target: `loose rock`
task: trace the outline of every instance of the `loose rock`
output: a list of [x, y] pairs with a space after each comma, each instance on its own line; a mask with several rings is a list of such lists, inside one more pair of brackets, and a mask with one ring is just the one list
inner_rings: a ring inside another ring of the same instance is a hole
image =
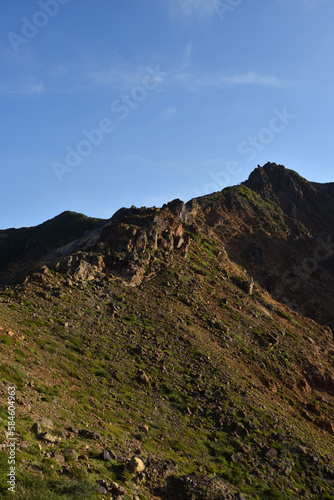
[[144, 471], [145, 469], [145, 465], [141, 458], [134, 456], [130, 461], [128, 464], [128, 467], [131, 472], [135, 473], [139, 473]]

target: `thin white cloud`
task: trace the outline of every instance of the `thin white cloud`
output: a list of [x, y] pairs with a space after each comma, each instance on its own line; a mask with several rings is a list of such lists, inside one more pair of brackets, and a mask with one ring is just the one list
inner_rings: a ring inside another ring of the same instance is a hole
[[[144, 78], [147, 73], [147, 68], [139, 66], [128, 67], [115, 66], [96, 68], [89, 70], [85, 67], [73, 69], [70, 64], [66, 68], [64, 65], [60, 71], [52, 69], [39, 77], [17, 76], [0, 81], [0, 94], [25, 94], [30, 95], [34, 94], [53, 93], [91, 92], [98, 90], [107, 93], [130, 91], [134, 87], [142, 84]], [[183, 66], [171, 71], [163, 71], [163, 76], [161, 88], [167, 90], [172, 88], [188, 92], [197, 92], [212, 88], [219, 88], [237, 86], [255, 86], [277, 88], [283, 88], [287, 86], [286, 82], [272, 75], [261, 74], [255, 71], [233, 74], [227, 74], [223, 72], [193, 72], [185, 69]], [[170, 117], [177, 111], [171, 108], [164, 115]]]
[[57, 87], [62, 92], [80, 92], [95, 91], [97, 88], [106, 92], [113, 91], [122, 91], [133, 88], [134, 86], [142, 84], [144, 78], [147, 74], [147, 70], [145, 66], [127, 63], [123, 61], [111, 62], [102, 61], [98, 62], [87, 60], [63, 63], [56, 68], [51, 68], [45, 73], [45, 77], [49, 82], [50, 90], [57, 91]]
[[[192, 48], [189, 44], [185, 51], [183, 60], [181, 66], [175, 69], [169, 70], [161, 64], [161, 70], [163, 74], [163, 87], [166, 89], [173, 87], [192, 92], [205, 89], [205, 88], [247, 85], [277, 88], [281, 88], [286, 86], [285, 82], [273, 75], [260, 74], [254, 70], [242, 73], [230, 74], [215, 71], [209, 72], [194, 72], [189, 69]], [[93, 90], [96, 88], [103, 89], [107, 92], [116, 88], [120, 90], [130, 89], [135, 86], [142, 84], [144, 78], [147, 73], [146, 67], [142, 66], [131, 66], [127, 64], [118, 64], [115, 66], [95, 68], [91, 70], [82, 72], [80, 77], [80, 71], [77, 72], [77, 76], [81, 81], [81, 90]], [[69, 75], [66, 80], [69, 81], [70, 77]], [[153, 63], [152, 68], [156, 67]]]
[[[148, 73], [147, 67], [150, 66], [158, 75], [162, 75], [160, 90], [168, 90], [172, 89], [189, 92], [202, 92], [206, 89], [246, 85], [279, 88], [286, 86], [284, 82], [274, 75], [260, 74], [254, 70], [232, 74], [231, 72], [215, 71], [208, 72], [194, 71], [191, 67], [191, 61], [193, 50], [192, 44], [188, 43], [184, 48], [179, 64], [175, 67], [175, 61], [163, 61], [159, 64], [152, 63], [152, 58], [148, 57], [146, 63], [139, 64], [126, 61], [117, 54], [110, 54], [102, 57], [95, 54], [81, 56], [75, 61], [59, 61], [54, 65], [46, 66], [39, 61], [32, 60], [28, 68], [26, 66], [18, 67], [19, 71], [13, 72], [13, 67], [6, 58], [2, 59], [3, 66], [2, 79], [0, 79], [0, 93], [25, 94], [29, 95], [47, 93], [71, 93], [76, 92], [85, 93], [98, 91], [113, 94], [123, 92], [130, 92], [136, 85], [141, 85]], [[169, 112], [165, 116], [171, 117], [173, 113]]]
[[131, 66], [127, 64], [118, 64], [116, 65], [111, 65], [108, 67], [97, 68], [83, 75], [88, 87], [115, 85], [121, 86], [125, 88], [141, 84], [144, 77], [147, 73], [147, 71], [144, 67], [136, 66]]
[[254, 71], [250, 71], [250, 72], [238, 74], [230, 75], [220, 74], [214, 73], [210, 73], [198, 79], [198, 85], [206, 87], [216, 87], [232, 85], [250, 85], [261, 86], [274, 87], [278, 88], [283, 86], [283, 82], [274, 76], [262, 75]]
[[43, 94], [46, 89], [42, 82], [28, 79], [29, 80], [23, 81], [10, 83], [10, 82], [0, 83], [0, 94], [19, 94], [24, 95]]
[[167, 4], [170, 11], [173, 16], [177, 16], [181, 15], [184, 16], [188, 16], [195, 15], [201, 18], [206, 18], [216, 14], [217, 10], [217, 0], [162, 0]]
[[185, 90], [192, 92], [194, 92], [208, 88], [216, 88], [232, 86], [240, 86], [242, 85], [278, 88], [285, 88], [287, 83], [273, 75], [265, 75], [252, 71], [235, 74], [227, 74], [223, 72], [216, 72], [196, 73], [177, 71], [166, 78], [166, 84], [171, 83], [176, 86], [181, 86]]
[[25, 68], [21, 68], [14, 74], [9, 67], [3, 74], [8, 74], [0, 79], [0, 93], [33, 94], [46, 92], [59, 94], [64, 93], [85, 92], [92, 92], [97, 90], [110, 93], [129, 91], [138, 85], [142, 85], [145, 78], [148, 74], [147, 66], [150, 66], [153, 73], [159, 78], [158, 68], [155, 64], [145, 66], [125, 63], [109, 63], [109, 65], [102, 61], [98, 64], [90, 61], [67, 61], [56, 65], [47, 67], [40, 65], [31, 68], [25, 72]]

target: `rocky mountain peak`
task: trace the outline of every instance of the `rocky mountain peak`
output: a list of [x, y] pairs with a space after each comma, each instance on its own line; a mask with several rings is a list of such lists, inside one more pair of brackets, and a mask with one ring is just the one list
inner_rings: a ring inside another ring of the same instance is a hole
[[259, 166], [250, 174], [249, 179], [242, 184], [264, 197], [277, 203], [288, 216], [301, 221], [306, 225], [312, 224], [317, 225], [321, 222], [331, 223], [328, 218], [329, 211], [333, 208], [334, 199], [331, 184], [322, 184], [309, 182], [294, 171], [274, 163], [268, 163], [261, 167]]
[[272, 199], [274, 197], [287, 197], [296, 202], [301, 198], [303, 198], [306, 190], [312, 189], [312, 186], [295, 172], [287, 169], [282, 165], [267, 162], [263, 167], [259, 166], [251, 173], [248, 180], [243, 183], [249, 188], [252, 189], [262, 195]]

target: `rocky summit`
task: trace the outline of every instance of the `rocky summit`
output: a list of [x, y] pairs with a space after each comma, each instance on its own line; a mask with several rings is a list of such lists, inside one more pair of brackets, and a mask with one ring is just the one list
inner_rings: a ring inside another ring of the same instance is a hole
[[[159, 208], [122, 208], [109, 220], [95, 219], [68, 211], [36, 227], [0, 230], [0, 360], [1, 384], [0, 497], [13, 499], [8, 476], [15, 483], [15, 499], [50, 500], [66, 499], [149, 500], [334, 499], [334, 233], [334, 183], [321, 184], [308, 181], [281, 165], [270, 163], [255, 169], [244, 183], [188, 202], [176, 199]], [[15, 428], [9, 425], [15, 414]]]

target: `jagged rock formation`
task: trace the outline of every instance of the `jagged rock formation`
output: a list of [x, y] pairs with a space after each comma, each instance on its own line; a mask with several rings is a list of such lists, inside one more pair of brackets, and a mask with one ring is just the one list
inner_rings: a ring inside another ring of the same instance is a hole
[[[330, 500], [334, 494], [334, 392], [333, 285], [334, 271], [332, 225], [334, 210], [334, 184], [311, 183], [281, 165], [269, 164], [256, 169], [245, 183], [186, 203], [176, 199], [160, 208], [122, 208], [109, 220], [98, 220], [67, 212], [35, 228], [1, 231], [0, 237], [0, 374], [5, 383], [0, 386], [1, 418], [5, 423], [8, 385], [16, 384], [20, 423], [17, 432], [18, 468], [18, 500], [61, 492], [68, 498], [145, 498], [151, 500], [281, 499], [286, 500], [315, 499]], [[8, 435], [3, 431], [0, 446], [1, 469], [6, 468]], [[7, 498], [6, 487], [0, 479], [0, 496]]]
[[[282, 301], [301, 313], [334, 328], [334, 298], [331, 293], [334, 274], [334, 242], [333, 227], [334, 205], [334, 183], [322, 184], [308, 182], [296, 173], [280, 165], [269, 163], [254, 170], [247, 181], [240, 186], [225, 189], [221, 192], [195, 199], [185, 204], [180, 200], [175, 200], [160, 208], [139, 208], [121, 209], [108, 221], [84, 219], [79, 215], [77, 221], [65, 219], [71, 214], [65, 213], [36, 228], [6, 231], [7, 236], [5, 249], [0, 248], [0, 276], [3, 283], [15, 282], [36, 266], [46, 265], [79, 279], [92, 279], [99, 273], [111, 274], [125, 279], [134, 285], [140, 284], [145, 276], [157, 272], [161, 255], [171, 259], [174, 251], [187, 255], [191, 231], [207, 233], [220, 244], [231, 260], [244, 266], [251, 278], [268, 290], [275, 299]], [[70, 240], [67, 244], [50, 251], [62, 238]], [[77, 239], [79, 226], [82, 232]], [[15, 249], [19, 239], [19, 251]]]

